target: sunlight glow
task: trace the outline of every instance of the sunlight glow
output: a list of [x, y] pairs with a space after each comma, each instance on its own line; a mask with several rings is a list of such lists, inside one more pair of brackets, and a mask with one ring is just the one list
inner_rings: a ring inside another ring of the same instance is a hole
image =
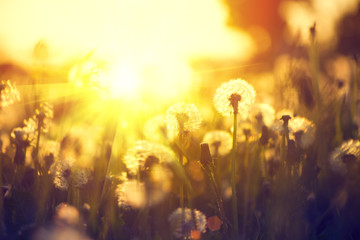
[[[111, 0], [101, 1], [85, 1], [57, 0], [53, 1], [35, 0], [30, 2], [25, 0], [9, 1], [0, 1], [0, 21], [7, 24], [0, 24], [0, 42], [4, 55], [22, 64], [30, 65], [34, 63], [32, 52], [33, 47], [41, 40], [48, 45], [49, 56], [46, 61], [49, 66], [63, 65], [87, 55], [93, 51], [91, 58], [94, 62], [103, 61], [111, 65], [109, 72], [104, 71], [105, 77], [105, 84], [109, 88], [111, 97], [145, 95], [162, 99], [174, 98], [183, 94], [189, 89], [190, 83], [194, 81], [194, 76], [191, 61], [197, 59], [209, 58], [224, 59], [235, 58], [239, 60], [248, 59], [255, 51], [254, 42], [249, 35], [242, 31], [229, 28], [226, 24], [228, 20], [227, 10], [219, 0], [178, 1], [155, 0], [147, 1], [142, 0], [124, 1]], [[81, 87], [82, 83], [76, 82], [76, 86]]]

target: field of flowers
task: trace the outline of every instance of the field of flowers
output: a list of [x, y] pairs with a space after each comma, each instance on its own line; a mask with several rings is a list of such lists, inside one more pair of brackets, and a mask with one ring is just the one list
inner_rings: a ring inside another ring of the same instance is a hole
[[[276, 58], [266, 76], [252, 70], [251, 74], [242, 71], [212, 74], [209, 81], [194, 82], [182, 98], [168, 100], [159, 96], [147, 95], [147, 85], [139, 95], [123, 98], [113, 97], [115, 85], [107, 86], [103, 82], [105, 65], [94, 58], [92, 52], [69, 66], [46, 68], [44, 63], [48, 57], [47, 44], [41, 41], [35, 46], [33, 56], [37, 63], [29, 72], [14, 64], [0, 64], [0, 184], [0, 239], [62, 240], [109, 239], [151, 239], [158, 240], [181, 239], [274, 239], [347, 239], [351, 240], [360, 239], [360, 161], [359, 56], [359, 47], [338, 49], [334, 52], [320, 52], [318, 28], [314, 23], [306, 29], [309, 40], [305, 45], [294, 43], [292, 50]], [[127, 94], [132, 91], [131, 86], [121, 85]], [[209, 72], [203, 72], [203, 77], [210, 76]]]

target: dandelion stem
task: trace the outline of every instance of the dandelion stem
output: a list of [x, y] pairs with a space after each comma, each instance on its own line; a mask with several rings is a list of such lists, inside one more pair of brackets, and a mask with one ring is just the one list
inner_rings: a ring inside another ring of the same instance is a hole
[[42, 119], [39, 118], [38, 121], [37, 132], [37, 136], [35, 152], [35, 162], [34, 160], [35, 165], [36, 175], [38, 175], [40, 170], [40, 167], [38, 157], [39, 148], [40, 140], [41, 131]]
[[[180, 207], [182, 208], [186, 207], [184, 205], [184, 187], [183, 183], [181, 183], [180, 188]], [[183, 166], [183, 155], [181, 150], [179, 147], [179, 153], [178, 151], [179, 156], [179, 160], [182, 166]]]
[[243, 222], [243, 226], [242, 233], [245, 240], [246, 238], [246, 227], [248, 211], [249, 185], [249, 180], [250, 175], [251, 167], [248, 163], [249, 162], [248, 145], [248, 138], [246, 138], [245, 145], [245, 152], [244, 156], [247, 167], [247, 168], [245, 172], [246, 176], [244, 198], [244, 205]]
[[341, 120], [342, 112], [342, 108], [344, 101], [345, 100], [342, 100], [337, 103], [336, 104], [336, 109], [335, 126], [335, 137], [334, 139], [335, 145], [339, 145], [342, 142], [343, 138], [342, 130], [341, 126], [342, 126]]
[[223, 222], [224, 231], [225, 235], [228, 229], [228, 221], [225, 216], [225, 210], [224, 212], [223, 202], [221, 196], [221, 194], [217, 185], [214, 175], [212, 171], [209, 171], [208, 174], [215, 192], [217, 205], [221, 220], [223, 221]]
[[237, 144], [236, 140], [237, 132], [237, 113], [234, 113], [233, 124], [234, 128], [233, 135], [232, 157], [231, 174], [232, 194], [232, 202], [233, 222], [233, 226], [234, 224], [233, 230], [234, 238], [238, 239], [238, 217], [237, 204], [236, 185], [236, 181], [235, 176], [236, 172], [235, 171], [236, 167], [235, 163], [236, 159], [236, 154]]
[[[355, 121], [356, 114], [357, 96], [357, 90], [358, 86], [357, 79], [357, 60], [356, 56], [354, 56], [354, 60], [352, 66], [353, 64], [353, 74], [352, 85], [351, 102], [351, 118], [353, 124]], [[356, 135], [354, 134], [353, 134], [354, 136]]]

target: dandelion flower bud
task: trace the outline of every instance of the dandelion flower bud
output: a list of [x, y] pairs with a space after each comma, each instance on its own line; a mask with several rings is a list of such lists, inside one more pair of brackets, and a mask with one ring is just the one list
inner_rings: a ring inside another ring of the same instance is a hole
[[255, 100], [256, 93], [253, 87], [249, 83], [244, 80], [240, 79], [232, 80], [226, 83], [223, 83], [216, 91], [215, 95], [214, 100], [215, 107], [219, 113], [220, 113], [224, 116], [230, 116], [238, 113], [243, 116], [247, 116], [249, 108], [254, 102]]
[[209, 167], [213, 163], [212, 158], [210, 154], [209, 144], [207, 143], [201, 143], [201, 156], [200, 161], [203, 167]]

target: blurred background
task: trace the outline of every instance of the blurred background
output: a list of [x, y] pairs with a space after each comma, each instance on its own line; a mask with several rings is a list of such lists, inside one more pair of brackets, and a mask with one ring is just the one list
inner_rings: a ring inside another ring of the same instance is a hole
[[[164, 0], [102, 1], [50, 1], [38, 0], [31, 1], [19, 0], [10, 1], [0, 0], [0, 79], [15, 81], [23, 102], [5, 111], [0, 120], [4, 129], [10, 129], [19, 125], [26, 116], [31, 114], [40, 102], [48, 101], [55, 105], [55, 118], [64, 125], [70, 126], [78, 121], [104, 124], [111, 118], [119, 119], [117, 125], [128, 132], [137, 132], [149, 117], [163, 112], [172, 104], [182, 101], [190, 101], [202, 106], [202, 114], [206, 119], [211, 113], [212, 97], [221, 82], [240, 77], [253, 84], [258, 93], [257, 101], [272, 104], [275, 109], [294, 108], [299, 103], [310, 108], [314, 105], [311, 89], [309, 67], [305, 62], [309, 60], [310, 28], [316, 26], [316, 42], [320, 60], [320, 83], [349, 82], [350, 74], [348, 59], [360, 51], [360, 5], [358, 0], [314, 0], [308, 1], [262, 0], [251, 1], [231, 0], [168, 1]], [[289, 78], [294, 61], [298, 70], [296, 78]], [[73, 117], [66, 120], [61, 116], [66, 113]], [[297, 88], [296, 93], [288, 86]]]

